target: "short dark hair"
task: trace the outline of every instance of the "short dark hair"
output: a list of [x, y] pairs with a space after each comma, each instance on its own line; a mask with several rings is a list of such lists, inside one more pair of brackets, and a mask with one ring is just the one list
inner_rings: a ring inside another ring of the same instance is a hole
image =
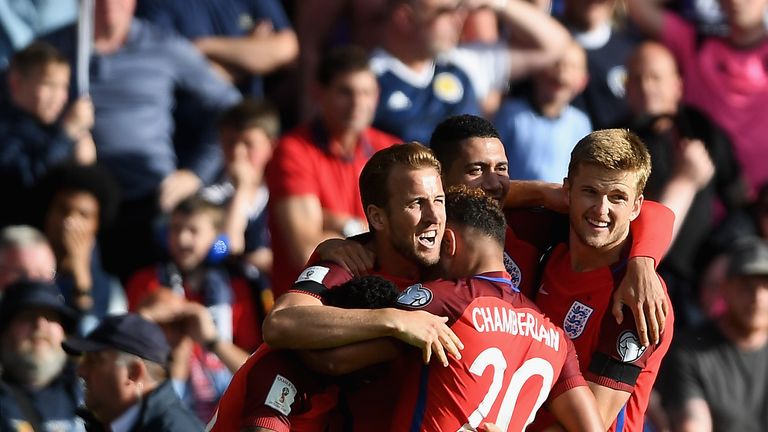
[[384, 208], [388, 202], [389, 197], [388, 182], [390, 174], [394, 167], [399, 165], [410, 169], [435, 168], [439, 174], [441, 170], [439, 163], [430, 149], [416, 142], [412, 142], [393, 146], [377, 151], [368, 161], [362, 169], [359, 179], [359, 186], [363, 208], [367, 211], [367, 207], [372, 204]]
[[390, 307], [395, 305], [399, 292], [395, 285], [391, 282], [378, 276], [364, 276], [354, 278], [330, 290], [326, 291], [322, 294], [323, 300], [325, 304], [332, 306], [349, 309], [376, 309]]
[[172, 210], [171, 215], [191, 216], [201, 214], [205, 214], [209, 215], [216, 230], [219, 231], [223, 229], [225, 212], [222, 206], [207, 199], [200, 195], [195, 194], [179, 202], [176, 207]]
[[40, 195], [42, 211], [41, 217], [46, 213], [54, 198], [60, 191], [85, 192], [94, 196], [99, 204], [99, 229], [103, 230], [111, 224], [117, 215], [120, 199], [120, 188], [109, 171], [99, 164], [85, 165], [80, 165], [72, 163], [66, 163], [51, 167], [41, 180], [37, 186]]
[[504, 214], [497, 201], [478, 188], [470, 188], [465, 185], [457, 185], [449, 188], [446, 192], [446, 222], [456, 224], [462, 227], [471, 228], [491, 238], [503, 247], [505, 242], [506, 222]]
[[266, 100], [257, 100], [250, 98], [246, 98], [239, 103], [229, 108], [220, 116], [217, 124], [219, 130], [226, 129], [231, 129], [240, 132], [250, 129], [257, 128], [262, 130], [270, 140], [275, 140], [279, 137], [281, 125], [278, 112], [272, 103]]
[[369, 57], [366, 51], [360, 47], [352, 45], [346, 45], [333, 48], [322, 58], [318, 67], [316, 75], [316, 81], [324, 87], [329, 86], [337, 76], [348, 73], [371, 70], [369, 63]]
[[34, 41], [23, 49], [14, 54], [10, 61], [9, 70], [20, 75], [25, 77], [38, 72], [45, 66], [51, 63], [69, 65], [68, 59], [62, 55], [60, 51], [50, 44], [42, 41]]
[[445, 119], [437, 125], [432, 134], [430, 140], [429, 145], [438, 160], [446, 171], [449, 170], [459, 154], [461, 142], [470, 138], [495, 138], [500, 139], [500, 135], [492, 123], [486, 119], [478, 116], [467, 114], [452, 116]]

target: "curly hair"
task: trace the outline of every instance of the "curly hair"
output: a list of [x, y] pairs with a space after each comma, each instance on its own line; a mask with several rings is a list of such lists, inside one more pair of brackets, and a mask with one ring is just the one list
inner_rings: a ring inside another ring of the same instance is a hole
[[497, 201], [478, 188], [470, 188], [465, 185], [451, 186], [446, 192], [446, 220], [448, 224], [456, 224], [462, 227], [471, 228], [491, 238], [503, 247], [505, 239], [506, 223], [504, 214]]
[[354, 308], [365, 309], [376, 309], [389, 307], [393, 307], [399, 294], [399, 292], [395, 285], [391, 282], [378, 276], [365, 276], [354, 278], [330, 290], [324, 292], [322, 295], [324, 303], [331, 306], [350, 309]]

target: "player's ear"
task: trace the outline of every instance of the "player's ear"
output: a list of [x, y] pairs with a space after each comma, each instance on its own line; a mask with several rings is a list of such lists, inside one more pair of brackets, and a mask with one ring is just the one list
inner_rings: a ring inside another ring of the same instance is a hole
[[562, 197], [564, 201], [563, 203], [566, 207], [566, 208], [570, 206], [570, 181], [568, 177], [563, 178], [562, 191]]
[[453, 257], [456, 253], [456, 249], [457, 245], [455, 232], [451, 229], [446, 229], [443, 237], [441, 246], [444, 255]]
[[372, 204], [369, 204], [366, 210], [370, 226], [376, 230], [383, 230], [387, 223], [386, 211], [382, 208]]

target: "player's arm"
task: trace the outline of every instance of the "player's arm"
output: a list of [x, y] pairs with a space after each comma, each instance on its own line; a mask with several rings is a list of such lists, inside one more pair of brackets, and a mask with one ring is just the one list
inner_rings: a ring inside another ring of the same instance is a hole
[[623, 305], [628, 305], [634, 317], [641, 344], [645, 346], [658, 343], [664, 330], [664, 326], [669, 307], [665, 293], [655, 269], [670, 246], [675, 216], [670, 209], [656, 202], [645, 200], [642, 205], [642, 211], [630, 226], [632, 242], [625, 275], [613, 297], [612, 313], [619, 325], [623, 320]]
[[446, 351], [454, 357], [460, 357], [458, 349], [463, 348], [458, 338], [446, 324], [447, 317], [439, 317], [424, 311], [406, 311], [390, 308], [372, 310], [366, 309], [344, 309], [323, 305], [319, 297], [308, 293], [293, 291], [285, 294], [278, 299], [273, 309], [266, 317], [263, 328], [264, 341], [273, 348], [296, 349], [317, 349], [332, 348], [357, 342], [390, 336], [421, 349], [426, 363], [430, 360], [433, 352], [443, 364], [447, 363]]
[[[561, 425], [568, 431], [604, 431], [602, 419], [599, 413], [595, 399], [582, 375], [575, 347], [570, 339], [561, 334], [566, 346], [566, 357], [559, 375], [549, 395], [548, 406], [549, 410]], [[553, 425], [548, 431], [563, 430], [557, 425]]]
[[391, 338], [382, 338], [324, 350], [298, 351], [300, 357], [308, 367], [316, 372], [327, 375], [336, 376], [347, 374], [372, 365], [392, 360], [402, 351], [402, 345]]
[[362, 276], [367, 274], [373, 268], [375, 256], [373, 252], [363, 246], [362, 242], [348, 239], [332, 238], [324, 241], [319, 244], [311, 257], [321, 260], [334, 262], [350, 273], [355, 276]]
[[615, 420], [619, 412], [628, 400], [631, 393], [622, 390], [618, 390], [597, 384], [592, 381], [588, 382], [589, 388], [592, 392], [597, 402], [597, 408], [603, 423], [603, 430], [608, 430]]
[[567, 214], [568, 208], [566, 196], [563, 192], [563, 186], [559, 183], [552, 183], [540, 181], [520, 180], [512, 180], [509, 184], [509, 188], [503, 204], [503, 208], [523, 208], [538, 207], [542, 206], [551, 210]]
[[549, 402], [548, 408], [562, 426], [568, 431], [604, 431], [605, 429], [603, 420], [598, 409], [597, 403], [593, 394], [588, 386], [578, 386], [570, 389], [564, 392]]

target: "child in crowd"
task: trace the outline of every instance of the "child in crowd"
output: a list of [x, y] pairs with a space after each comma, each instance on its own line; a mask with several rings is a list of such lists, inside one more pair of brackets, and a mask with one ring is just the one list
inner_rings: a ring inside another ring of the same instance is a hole
[[577, 142], [592, 130], [591, 124], [586, 114], [569, 104], [585, 89], [588, 77], [585, 50], [573, 40], [560, 59], [552, 66], [533, 76], [530, 97], [505, 101], [494, 119], [506, 152], [509, 162], [511, 178], [523, 180], [544, 180], [550, 182], [561, 182], [566, 175], [571, 151]]
[[269, 199], [269, 193], [264, 180], [265, 166], [270, 159], [280, 131], [279, 115], [270, 102], [247, 99], [223, 113], [218, 123], [219, 135], [225, 162], [225, 174], [218, 183], [203, 189], [201, 196], [228, 209], [223, 230], [229, 237], [231, 255], [242, 255], [239, 262], [245, 275], [257, 293], [265, 312], [271, 307], [272, 301], [269, 278], [272, 268], [272, 253], [268, 228], [266, 206]]
[[[229, 378], [261, 341], [260, 326], [249, 287], [247, 282], [228, 269], [225, 260], [228, 254], [229, 240], [222, 233], [225, 215], [225, 210], [197, 195], [184, 200], [171, 212], [167, 234], [169, 260], [139, 271], [128, 280], [126, 287], [130, 311], [140, 310], [151, 319], [167, 326], [166, 332], [177, 334], [171, 337], [176, 355], [185, 357], [184, 361], [173, 361], [176, 366], [172, 372], [178, 394], [198, 415], [202, 421], [207, 421], [213, 413], [216, 402], [228, 383]], [[215, 327], [214, 336], [203, 340], [195, 335], [205, 320], [212, 321]], [[190, 309], [189, 303], [196, 303], [204, 308]]]
[[[0, 181], [4, 186], [6, 199], [19, 204], [30, 201], [25, 199], [34, 183], [42, 177], [51, 165], [65, 161], [75, 161], [82, 164], [92, 163], [97, 156], [90, 132], [94, 120], [93, 107], [90, 101], [84, 98], [77, 101], [62, 115], [68, 96], [70, 76], [70, 67], [66, 59], [53, 46], [36, 41], [13, 56], [7, 75], [10, 103], [0, 109]], [[29, 222], [32, 209], [18, 204], [6, 209], [0, 217], [0, 225]]]
[[246, 282], [229, 271], [225, 263], [230, 243], [226, 235], [222, 234], [225, 212], [221, 207], [197, 195], [182, 201], [171, 213], [166, 237], [169, 260], [139, 271], [129, 279], [126, 288], [130, 309], [134, 311], [146, 295], [160, 289], [168, 289], [182, 297], [201, 303], [208, 308], [215, 322], [220, 340], [232, 341], [243, 349], [249, 351], [255, 348], [261, 341], [257, 316], [254, 312], [252, 298]]

